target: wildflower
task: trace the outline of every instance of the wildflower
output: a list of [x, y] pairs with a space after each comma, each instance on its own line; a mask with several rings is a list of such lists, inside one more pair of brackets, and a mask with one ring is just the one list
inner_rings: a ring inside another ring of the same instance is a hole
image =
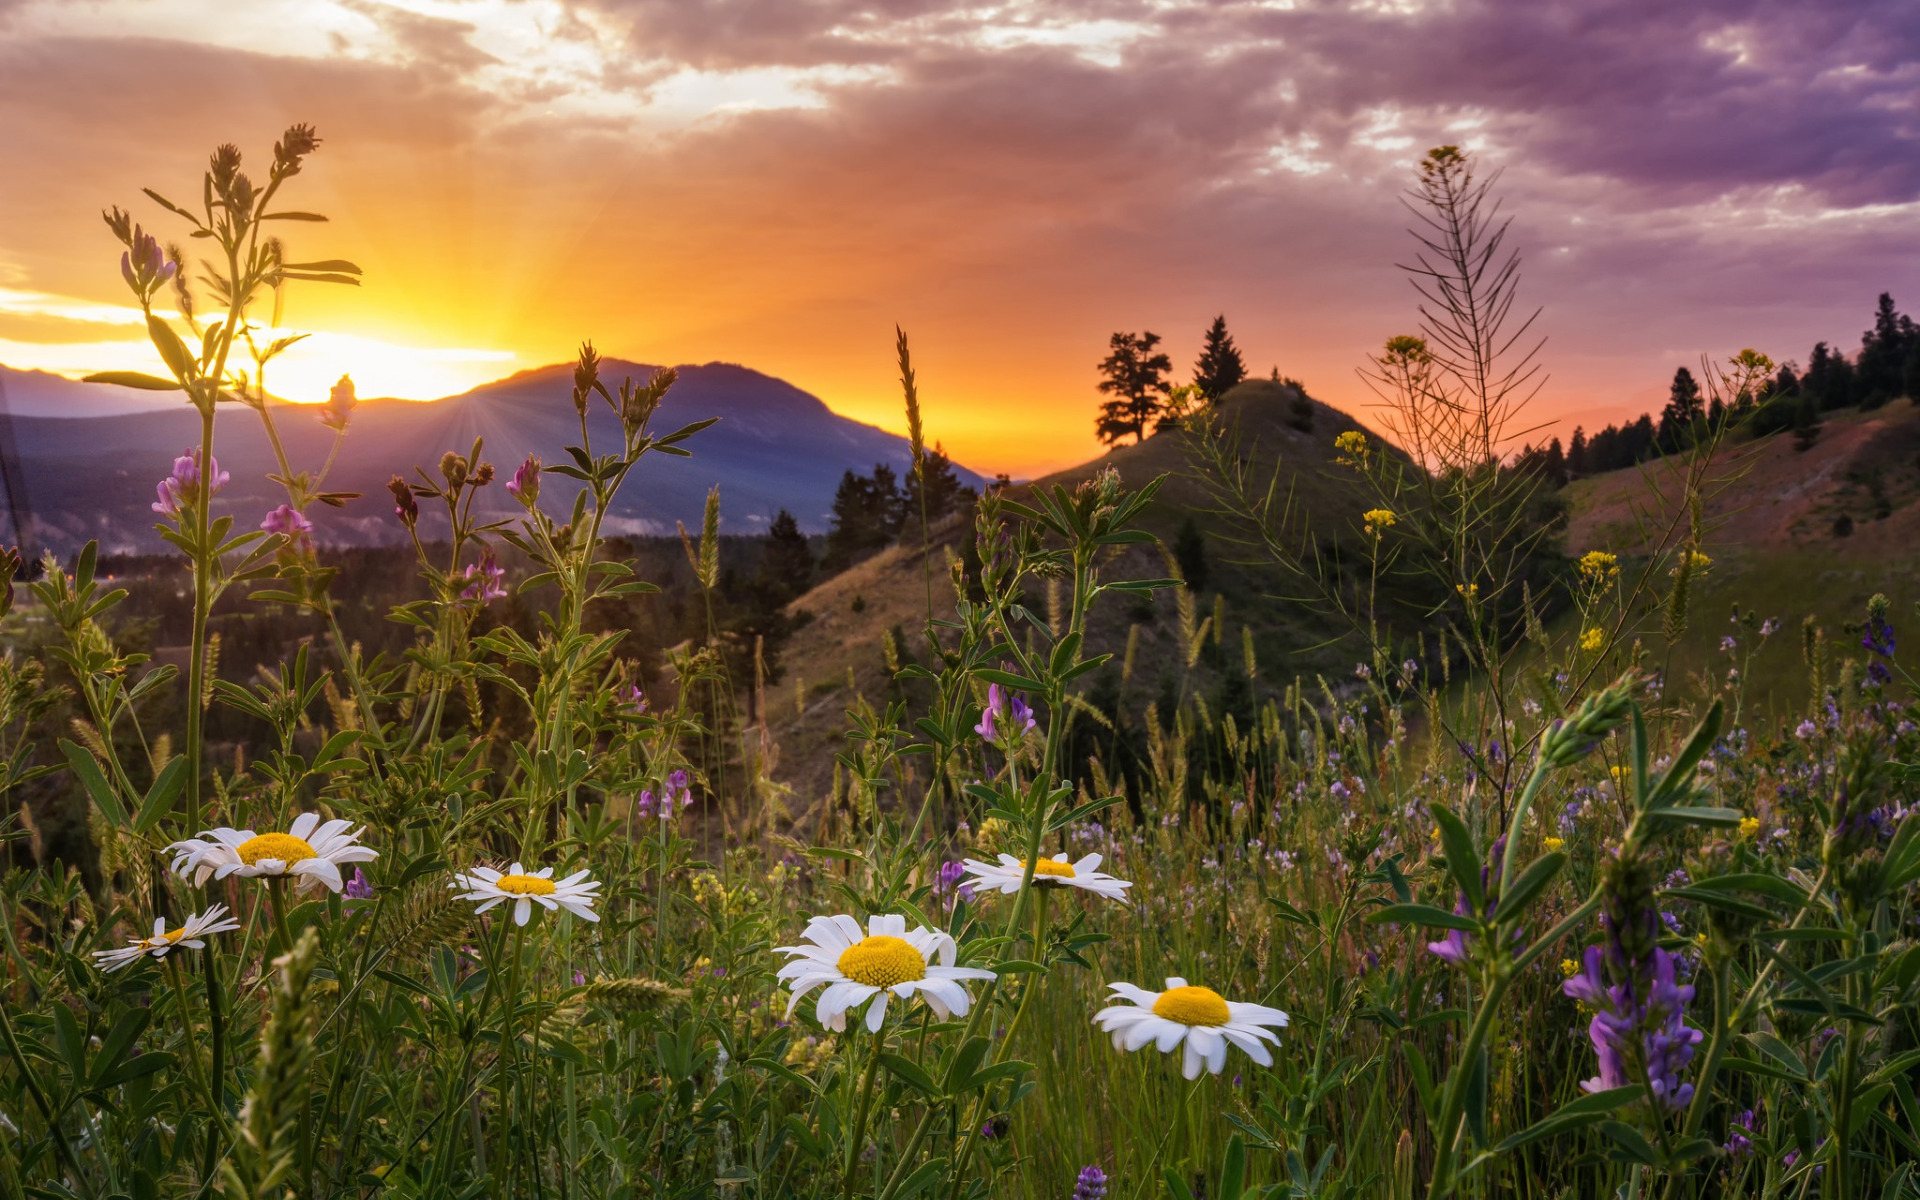
[[1619, 576], [1618, 558], [1614, 554], [1600, 550], [1592, 550], [1583, 555], [1579, 562], [1579, 569], [1583, 578], [1592, 584], [1610, 583]]
[[[1125, 890], [1133, 886], [1131, 882], [1117, 879], [1097, 870], [1104, 857], [1094, 852], [1069, 865], [1065, 852], [1051, 859], [1040, 858], [1034, 862], [1033, 886], [1040, 888], [1073, 887], [1125, 903]], [[972, 875], [964, 882], [981, 891], [994, 890], [1010, 896], [1017, 892], [1025, 872], [1025, 862], [1005, 853], [998, 855], [998, 865], [992, 865], [973, 859], [966, 859], [963, 866]]]
[[124, 279], [132, 290], [145, 302], [149, 302], [156, 291], [176, 274], [179, 265], [165, 256], [157, 239], [136, 225], [127, 240], [129, 249], [122, 254], [121, 268]]
[[194, 887], [204, 886], [209, 877], [223, 879], [236, 874], [246, 877], [293, 875], [303, 889], [322, 883], [337, 894], [344, 888], [340, 865], [372, 861], [379, 853], [357, 843], [362, 830], [347, 832], [352, 823], [338, 818], [321, 824], [319, 815], [308, 811], [295, 818], [285, 833], [265, 833], [221, 827], [203, 833], [202, 837], [174, 842], [167, 849], [176, 855], [170, 868], [185, 879], [191, 871]]
[[1768, 618], [1761, 625], [1759, 631], [1759, 635], [1764, 638], [1772, 636], [1779, 629], [1779, 623], [1777, 619], [1773, 618]]
[[373, 887], [361, 868], [356, 865], [352, 875], [346, 882], [343, 895], [348, 899], [372, 899], [375, 893]]
[[1419, 668], [1419, 664], [1416, 660], [1409, 658], [1401, 664], [1402, 674], [1410, 680], [1412, 676], [1416, 674]]
[[1735, 638], [1730, 635], [1723, 637], [1720, 643], [1719, 648], [1721, 652], [1730, 654], [1734, 652], [1737, 646], [1737, 642]]
[[1751, 1109], [1747, 1109], [1732, 1119], [1729, 1125], [1729, 1137], [1724, 1149], [1729, 1156], [1737, 1158], [1744, 1157], [1752, 1152], [1752, 1143], [1750, 1135], [1755, 1131], [1755, 1112]]
[[530, 453], [505, 486], [507, 492], [529, 510], [535, 507], [539, 495], [542, 466], [538, 458]]
[[974, 897], [974, 890], [970, 882], [964, 878], [968, 873], [968, 866], [962, 861], [948, 861], [941, 865], [931, 886], [932, 892], [937, 898], [952, 894], [962, 901], [971, 901]]
[[1267, 1027], [1284, 1028], [1290, 1023], [1286, 1012], [1262, 1005], [1227, 1001], [1212, 989], [1192, 985], [1179, 976], [1166, 979], [1166, 991], [1157, 994], [1125, 982], [1108, 984], [1117, 997], [1132, 1003], [1102, 1008], [1092, 1019], [1105, 1032], [1112, 1033], [1115, 1047], [1131, 1053], [1152, 1042], [1164, 1053], [1185, 1043], [1183, 1074], [1189, 1080], [1196, 1079], [1203, 1067], [1217, 1076], [1224, 1068], [1228, 1043], [1239, 1047], [1260, 1066], [1272, 1066], [1272, 1055], [1262, 1041], [1278, 1044], [1278, 1037]]
[[1352, 793], [1350, 789], [1341, 781], [1336, 780], [1330, 785], [1329, 790], [1331, 797], [1344, 802], [1350, 798]]
[[552, 879], [554, 868], [548, 867], [529, 874], [520, 862], [513, 862], [506, 874], [489, 867], [475, 867], [464, 873], [456, 873], [448, 886], [467, 889], [457, 899], [479, 902], [474, 914], [479, 915], [504, 902], [514, 902], [514, 924], [527, 925], [535, 902], [550, 911], [562, 909], [587, 921], [597, 922], [601, 919], [592, 909], [600, 883], [591, 880], [589, 870], [582, 870], [558, 881]]
[[153, 511], [171, 520], [179, 520], [183, 510], [190, 510], [222, 490], [230, 480], [229, 474], [220, 469], [217, 458], [208, 457], [211, 469], [205, 473], [204, 487], [199, 452], [189, 448], [182, 456], [176, 458], [171, 475], [156, 485], [157, 501], [151, 506]]
[[493, 600], [505, 597], [508, 592], [504, 585], [505, 569], [497, 562], [491, 547], [484, 547], [479, 562], [467, 565], [462, 576], [469, 582], [460, 594], [463, 600], [477, 601], [483, 605]]
[[1738, 836], [1744, 840], [1751, 839], [1758, 835], [1762, 822], [1756, 817], [1749, 816], [1741, 819], [1738, 829]]
[[1393, 511], [1383, 508], [1375, 508], [1363, 513], [1365, 533], [1369, 536], [1376, 537], [1397, 523], [1397, 516]]
[[1818, 729], [1812, 720], [1806, 718], [1794, 729], [1794, 736], [1800, 740], [1807, 740], [1817, 735]]
[[395, 515], [410, 529], [415, 526], [419, 517], [419, 509], [410, 486], [400, 476], [394, 475], [387, 486], [395, 499]]
[[776, 948], [794, 958], [775, 974], [792, 989], [786, 1015], [790, 1018], [804, 994], [824, 984], [814, 1015], [823, 1027], [844, 1032], [849, 1011], [866, 1005], [865, 1025], [876, 1033], [884, 1022], [889, 995], [907, 1000], [917, 993], [939, 1019], [966, 1014], [972, 1001], [961, 981], [995, 979], [994, 973], [983, 969], [952, 966], [958, 948], [951, 935], [923, 926], [908, 932], [903, 915], [871, 915], [864, 937], [858, 922], [849, 915], [812, 917], [802, 936], [813, 944]]
[[1107, 1175], [1098, 1165], [1090, 1165], [1082, 1168], [1078, 1175], [1072, 1200], [1103, 1200], [1107, 1193]]
[[150, 954], [157, 959], [164, 958], [172, 948], [200, 949], [205, 946], [204, 937], [216, 933], [228, 932], [240, 929], [240, 923], [227, 917], [228, 910], [224, 904], [216, 904], [204, 913], [189, 916], [180, 927], [168, 932], [165, 917], [155, 917], [152, 937], [134, 940], [124, 947], [93, 952], [99, 967], [109, 973], [126, 967], [144, 955]]
[[313, 528], [309, 519], [289, 504], [283, 504], [269, 512], [260, 524], [260, 528], [268, 534], [296, 539], [309, 535]]
[[1569, 958], [1561, 959], [1560, 966], [1561, 973], [1565, 977], [1570, 977], [1576, 974], [1581, 970], [1580, 965], [1576, 960]]
[[975, 732], [989, 742], [1002, 740], [998, 720], [1008, 721], [1007, 737], [1019, 737], [1035, 729], [1038, 725], [1022, 694], [1003, 692], [998, 684], [990, 684], [987, 703], [980, 721], [974, 728]]
[[980, 1131], [981, 1136], [989, 1140], [997, 1140], [1004, 1137], [1008, 1131], [1010, 1124], [1006, 1117], [996, 1115], [982, 1124]]
[[1564, 838], [1553, 836], [1548, 836], [1543, 839], [1543, 846], [1549, 852], [1557, 852], [1564, 848], [1565, 842]]
[[1362, 680], [1366, 680], [1370, 679], [1372, 674], [1370, 666], [1364, 663], [1356, 664], [1354, 673], [1356, 678]]
[[1580, 636], [1578, 644], [1581, 652], [1591, 655], [1598, 654], [1604, 650], [1607, 642], [1606, 630], [1598, 626], [1590, 626], [1583, 630]]
[[649, 706], [647, 698], [641, 688], [637, 685], [629, 685], [625, 699], [625, 703], [632, 715], [637, 716], [645, 714]]
[[1464, 598], [1470, 601], [1477, 599], [1478, 588], [1476, 583], [1456, 584], [1456, 592]]
[[1686, 1107], [1695, 1088], [1679, 1078], [1704, 1035], [1684, 1023], [1685, 1008], [1695, 988], [1676, 982], [1674, 957], [1656, 943], [1662, 917], [1653, 903], [1654, 881], [1652, 868], [1629, 851], [1615, 851], [1603, 870], [1605, 946], [1588, 947], [1582, 972], [1564, 982], [1562, 992], [1595, 1010], [1588, 1032], [1598, 1060], [1599, 1074], [1581, 1085], [1589, 1094], [1645, 1081], [1658, 1105], [1674, 1111]]
[[1365, 435], [1356, 430], [1349, 430], [1338, 434], [1334, 440], [1337, 461], [1347, 466], [1358, 466], [1364, 463], [1367, 457], [1369, 448], [1368, 440]]
[[347, 429], [353, 409], [358, 405], [355, 387], [349, 375], [343, 374], [330, 390], [329, 399], [322, 407], [319, 419], [324, 426], [337, 432], [343, 432]]
[[1671, 575], [1678, 576], [1684, 570], [1689, 574], [1695, 575], [1703, 573], [1711, 568], [1713, 561], [1709, 556], [1696, 550], [1685, 551], [1681, 562], [1670, 571]]

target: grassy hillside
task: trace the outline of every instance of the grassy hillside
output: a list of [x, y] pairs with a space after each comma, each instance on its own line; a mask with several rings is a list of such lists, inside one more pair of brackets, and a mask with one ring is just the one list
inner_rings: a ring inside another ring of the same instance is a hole
[[[1150, 702], [1166, 714], [1182, 693], [1201, 695], [1213, 708], [1248, 709], [1304, 674], [1350, 670], [1352, 651], [1332, 642], [1344, 629], [1295, 602], [1275, 597], [1289, 590], [1287, 581], [1272, 566], [1246, 562], [1247, 550], [1228, 541], [1223, 525], [1206, 515], [1206, 492], [1187, 472], [1188, 434], [1172, 429], [1024, 487], [1072, 486], [1111, 466], [1134, 489], [1164, 475], [1166, 481], [1143, 523], [1170, 550], [1181, 524], [1191, 516], [1205, 539], [1206, 583], [1188, 594], [1192, 608], [1183, 622], [1180, 597], [1167, 590], [1143, 602], [1112, 600], [1097, 616], [1089, 642], [1117, 657], [1088, 681], [1087, 695], [1104, 711], [1138, 721]], [[930, 562], [915, 543], [895, 547], [817, 586], [792, 606], [814, 616], [786, 653], [786, 677], [768, 701], [771, 731], [780, 751], [775, 777], [794, 786], [793, 809], [800, 814], [831, 787], [834, 754], [843, 748], [844, 713], [859, 694], [878, 707], [891, 692], [882, 638], [894, 632], [898, 650], [924, 662], [929, 565], [934, 615], [952, 616], [954, 603], [948, 562], [963, 553], [972, 526], [956, 519], [935, 530]], [[1254, 380], [1235, 389], [1221, 403], [1221, 416], [1238, 427], [1244, 449], [1265, 466], [1277, 460], [1298, 501], [1328, 533], [1353, 528], [1365, 506], [1347, 473], [1334, 467], [1332, 442], [1339, 433], [1363, 427], [1347, 414], [1313, 401], [1311, 431], [1292, 426], [1295, 392], [1277, 383]], [[1104, 568], [1114, 576], [1165, 576], [1170, 572], [1161, 547], [1133, 547]], [[1197, 660], [1188, 668], [1186, 646], [1202, 624], [1208, 622]], [[1252, 631], [1256, 675], [1247, 681], [1243, 629]], [[1123, 668], [1130, 628], [1139, 629], [1130, 673]]]
[[[1722, 637], [1736, 636], [1739, 657], [1758, 640], [1729, 621], [1736, 610], [1781, 623], [1766, 652], [1744, 666], [1749, 701], [1778, 714], [1797, 711], [1808, 701], [1807, 674], [1799, 646], [1801, 620], [1813, 616], [1839, 650], [1851, 654], [1858, 639], [1845, 628], [1862, 620], [1867, 599], [1881, 591], [1893, 599], [1896, 625], [1920, 594], [1920, 410], [1904, 402], [1869, 412], [1846, 410], [1829, 415], [1815, 444], [1801, 451], [1790, 434], [1737, 442], [1721, 450], [1711, 467], [1715, 483], [1704, 506], [1705, 548], [1715, 566], [1697, 586], [1686, 636], [1671, 654], [1670, 673], [1721, 686], [1736, 657], [1720, 650]], [[1573, 509], [1565, 543], [1571, 555], [1598, 548], [1626, 555], [1646, 550], [1645, 530], [1678, 495], [1678, 481], [1668, 464], [1657, 462], [1574, 482], [1567, 491]], [[1666, 654], [1655, 622], [1646, 640], [1659, 662]]]

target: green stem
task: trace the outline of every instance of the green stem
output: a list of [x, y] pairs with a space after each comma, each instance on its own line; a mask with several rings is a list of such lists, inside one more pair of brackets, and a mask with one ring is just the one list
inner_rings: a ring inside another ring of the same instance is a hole
[[19, 1070], [28, 1092], [46, 1124], [60, 1156], [75, 1180], [89, 1196], [94, 1194], [94, 1188], [82, 1170], [59, 1124], [58, 1118], [41, 1089], [34, 1071], [25, 1058], [17, 1041], [9, 1012], [10, 1005], [0, 1002], [0, 1037], [4, 1038], [7, 1050]]
[[841, 1189], [844, 1198], [850, 1198], [853, 1193], [854, 1181], [871, 1111], [873, 1095], [884, 1038], [883, 1031], [874, 1031], [871, 1036], [871, 1049], [864, 1072], [856, 1112], [856, 1118], [848, 1144]]

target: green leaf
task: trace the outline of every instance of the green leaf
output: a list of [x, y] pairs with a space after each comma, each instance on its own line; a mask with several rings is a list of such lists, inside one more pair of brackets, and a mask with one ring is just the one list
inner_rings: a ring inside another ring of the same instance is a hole
[[170, 811], [186, 780], [187, 758], [183, 755], [177, 755], [166, 764], [155, 778], [133, 819], [133, 829], [139, 833], [148, 832]]
[[1163, 1177], [1166, 1189], [1170, 1200], [1194, 1200], [1193, 1194], [1178, 1172], [1173, 1167], [1165, 1167], [1163, 1171]]
[[1482, 864], [1465, 824], [1447, 806], [1436, 804], [1429, 808], [1440, 832], [1443, 851], [1451, 874], [1474, 912], [1482, 912], [1485, 907], [1485, 896], [1481, 881]]
[[937, 1157], [923, 1164], [910, 1176], [902, 1184], [894, 1194], [895, 1200], [909, 1200], [932, 1187], [946, 1172], [948, 1161], [945, 1157]]
[[179, 380], [192, 380], [197, 372], [197, 362], [184, 343], [165, 320], [152, 314], [147, 314], [147, 322], [150, 338], [163, 359]]
[[1649, 814], [1659, 820], [1736, 829], [1745, 816], [1740, 810], [1723, 807], [1695, 806], [1660, 807]]
[[1506, 923], [1513, 923], [1557, 876], [1569, 859], [1564, 852], [1556, 851], [1539, 858], [1526, 869], [1512, 885], [1508, 893], [1501, 897], [1499, 918]]
[[119, 797], [109, 783], [91, 752], [68, 739], [59, 740], [59, 745], [71, 768], [103, 812], [116, 826], [124, 828], [129, 825], [128, 817]]
[[1474, 933], [1483, 932], [1482, 923], [1470, 917], [1447, 911], [1434, 906], [1415, 903], [1385, 906], [1368, 915], [1367, 922], [1373, 924], [1392, 922], [1404, 924], [1451, 929]]
[[895, 1053], [882, 1053], [880, 1057], [881, 1064], [894, 1076], [930, 1099], [937, 1098], [942, 1095], [941, 1089], [923, 1068], [909, 1059]]
[[129, 371], [107, 371], [93, 373], [83, 377], [83, 382], [106, 384], [143, 390], [160, 391], [182, 390], [181, 383], [139, 372]]
[[1759, 921], [1770, 921], [1774, 919], [1774, 913], [1764, 907], [1732, 897], [1714, 889], [1692, 886], [1666, 890], [1663, 894], [1669, 897], [1686, 900], [1736, 915]]
[[1639, 1084], [1590, 1094], [1575, 1099], [1528, 1128], [1505, 1139], [1495, 1147], [1495, 1154], [1503, 1154], [1540, 1139], [1596, 1123], [1618, 1108], [1642, 1098], [1646, 1090]]
[[979, 668], [973, 673], [983, 681], [1019, 690], [1038, 693], [1045, 691], [1045, 685], [1038, 681], [1011, 672], [988, 668]]
[[1614, 1144], [1614, 1152], [1608, 1156], [1618, 1161], [1627, 1161], [1649, 1166], [1659, 1166], [1659, 1158], [1653, 1148], [1637, 1130], [1619, 1121], [1606, 1121], [1600, 1128]]
[[1243, 1137], [1237, 1133], [1230, 1137], [1222, 1166], [1217, 1194], [1220, 1200], [1240, 1200], [1245, 1184], [1246, 1150]]

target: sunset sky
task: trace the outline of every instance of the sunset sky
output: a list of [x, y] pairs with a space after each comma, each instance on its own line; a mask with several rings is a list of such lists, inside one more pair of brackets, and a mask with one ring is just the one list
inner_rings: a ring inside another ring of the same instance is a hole
[[1207, 322], [1223, 311], [1252, 369], [1300, 377], [1319, 398], [1359, 411], [1367, 396], [1353, 370], [1386, 337], [1415, 326], [1401, 194], [1426, 147], [1451, 141], [1498, 168], [1551, 372], [1539, 413], [1594, 425], [1659, 404], [1676, 365], [1749, 347], [1801, 361], [1816, 338], [1855, 348], [1880, 290], [1920, 310], [1920, 24], [1911, 1], [1477, 0], [1231, 3], [1097, 0], [972, 5], [923, 0], [0, 0], [0, 363], [61, 371], [149, 365], [99, 210], [116, 202], [165, 227], [140, 186], [191, 199], [211, 147], [232, 140], [261, 165], [286, 124], [311, 121], [325, 140], [293, 195], [334, 222], [296, 228], [295, 254], [357, 260], [366, 286], [293, 290], [283, 320], [316, 336], [272, 383], [291, 398], [318, 400], [342, 370], [367, 393], [426, 398], [569, 356], [583, 337], [610, 354], [651, 362], [735, 361], [787, 379], [855, 418], [902, 429], [891, 352], [896, 320], [912, 335], [931, 432], [974, 469], [1027, 474], [1091, 455], [1096, 364], [1115, 329], [1159, 331], [1185, 380]]

